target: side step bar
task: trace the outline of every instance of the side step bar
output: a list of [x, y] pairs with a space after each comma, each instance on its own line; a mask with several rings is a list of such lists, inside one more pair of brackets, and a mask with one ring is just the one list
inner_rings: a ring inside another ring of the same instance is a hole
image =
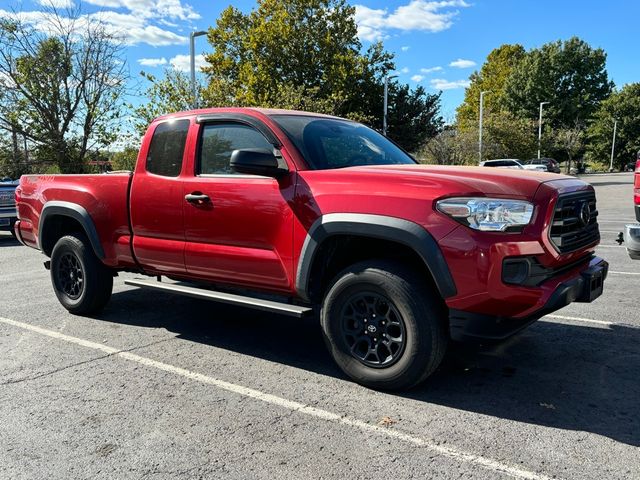
[[313, 312], [312, 308], [245, 296], [215, 291], [206, 289], [156, 281], [133, 279], [127, 279], [123, 282], [128, 285], [171, 293], [234, 305], [301, 318]]

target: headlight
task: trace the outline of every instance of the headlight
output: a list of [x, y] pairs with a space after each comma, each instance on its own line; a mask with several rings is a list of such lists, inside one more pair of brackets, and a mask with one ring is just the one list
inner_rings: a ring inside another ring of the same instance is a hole
[[530, 222], [533, 214], [534, 206], [530, 203], [525, 201], [478, 197], [480, 198], [449, 198], [438, 201], [436, 205], [439, 211], [448, 215], [457, 221], [473, 229], [484, 231], [504, 231], [511, 227], [523, 227]]

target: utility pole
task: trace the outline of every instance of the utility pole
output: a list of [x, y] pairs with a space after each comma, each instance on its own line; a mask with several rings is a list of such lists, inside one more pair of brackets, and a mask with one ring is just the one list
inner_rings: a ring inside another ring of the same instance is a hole
[[199, 108], [199, 102], [198, 93], [196, 85], [195, 70], [195, 38], [201, 36], [208, 34], [206, 31], [199, 31], [195, 32], [190, 32], [190, 65], [191, 83], [193, 104], [193, 108], [195, 109]]
[[483, 109], [484, 95], [490, 91], [480, 91], [480, 100], [479, 123], [479, 152], [478, 150], [479, 156], [479, 165], [482, 161], [482, 141], [483, 135], [482, 137], [483, 131]]
[[541, 144], [542, 122], [542, 115], [543, 107], [545, 104], [549, 104], [551, 102], [540, 102], [539, 109], [539, 119], [538, 140], [538, 154], [537, 158], [540, 159], [541, 157]]
[[382, 132], [385, 137], [387, 134], [388, 120], [387, 116], [388, 108], [388, 85], [389, 79], [396, 78], [397, 75], [388, 76], [387, 74], [384, 79], [384, 87], [383, 110], [383, 130]]
[[617, 119], [614, 119], [614, 126], [612, 144], [611, 154], [610, 161], [610, 165], [609, 172], [613, 172], [613, 164], [615, 149], [615, 145], [617, 129]]

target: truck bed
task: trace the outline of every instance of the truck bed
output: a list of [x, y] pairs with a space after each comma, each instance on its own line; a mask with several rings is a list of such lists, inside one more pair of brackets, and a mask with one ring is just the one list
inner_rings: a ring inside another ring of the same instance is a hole
[[[47, 222], [61, 222], [67, 220], [56, 216], [54, 211], [58, 205], [64, 208], [64, 204], [75, 204], [85, 210], [93, 221], [97, 238], [103, 252], [102, 261], [109, 266], [127, 267], [135, 265], [130, 245], [131, 233], [129, 218], [128, 197], [132, 176], [129, 172], [110, 174], [67, 175], [26, 175], [21, 178], [17, 196], [19, 222], [16, 230], [22, 241], [27, 245], [46, 251], [49, 246], [39, 236], [43, 221], [43, 207], [47, 203]], [[94, 249], [100, 249], [94, 245]], [[82, 216], [81, 208], [79, 215]]]

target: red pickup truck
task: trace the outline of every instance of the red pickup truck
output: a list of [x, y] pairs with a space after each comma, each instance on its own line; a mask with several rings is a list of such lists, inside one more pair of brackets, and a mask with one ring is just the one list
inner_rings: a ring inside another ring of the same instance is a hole
[[137, 272], [157, 279], [128, 280], [124, 283], [297, 316], [318, 313], [328, 348], [341, 369], [354, 380], [377, 389], [399, 389], [418, 384], [438, 367], [450, 339], [503, 339], [543, 316], [572, 302], [591, 302], [601, 294], [609, 265], [593, 253], [600, 239], [594, 189], [573, 177], [544, 173], [468, 167], [423, 166], [388, 139], [361, 124], [334, 117], [291, 111], [233, 108], [190, 111], [155, 119], [143, 139], [134, 172], [93, 175], [23, 176], [16, 194], [19, 219], [14, 229], [21, 242], [46, 254], [54, 290], [62, 305], [74, 314], [91, 314], [104, 307], [111, 295], [113, 276], [119, 271]]
[[[631, 258], [636, 260], [640, 260], [640, 223], [637, 224], [629, 224], [625, 225], [624, 236], [624, 241], [626, 244], [628, 253]], [[640, 152], [638, 152], [635, 168], [634, 179], [634, 185], [633, 189], [634, 195], [634, 206], [636, 219], [640, 222]]]

